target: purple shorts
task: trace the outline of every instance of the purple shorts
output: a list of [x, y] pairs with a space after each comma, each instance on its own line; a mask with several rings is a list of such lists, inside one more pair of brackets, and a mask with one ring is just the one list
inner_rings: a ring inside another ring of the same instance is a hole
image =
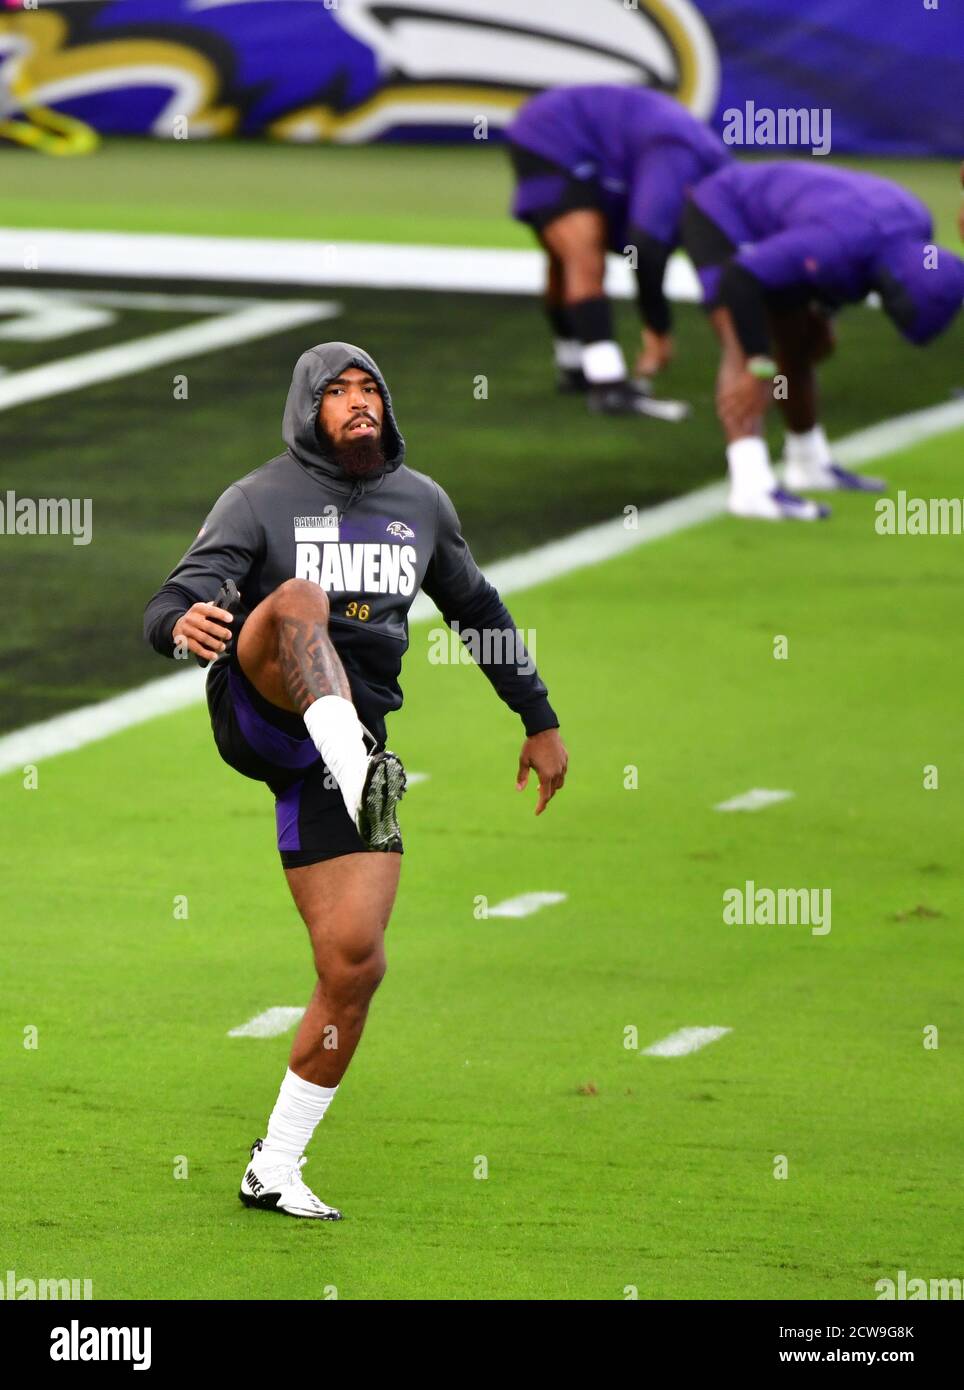
[[302, 867], [346, 854], [368, 852], [345, 806], [337, 784], [316, 749], [300, 716], [269, 704], [250, 683], [235, 662], [223, 661], [212, 666], [207, 682], [207, 697], [214, 739], [222, 759], [244, 776], [266, 783], [275, 797], [277, 843], [284, 868]]
[[720, 279], [724, 268], [738, 249], [737, 243], [690, 197], [687, 201], [682, 218], [681, 229], [683, 246], [695, 268], [702, 287], [704, 308], [710, 310], [716, 307]]

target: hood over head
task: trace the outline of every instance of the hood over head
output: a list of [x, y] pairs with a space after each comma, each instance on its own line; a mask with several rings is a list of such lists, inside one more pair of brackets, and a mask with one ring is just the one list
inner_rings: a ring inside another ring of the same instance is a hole
[[363, 349], [348, 343], [336, 341], [318, 344], [302, 353], [295, 366], [285, 406], [282, 433], [289, 452], [306, 467], [320, 471], [328, 478], [347, 479], [331, 450], [324, 450], [315, 429], [321, 397], [326, 386], [344, 370], [352, 366], [369, 373], [379, 386], [384, 405], [382, 444], [385, 456], [385, 473], [393, 471], [404, 461], [405, 443], [397, 424], [387, 384], [376, 363]]
[[876, 261], [874, 279], [880, 293], [884, 309], [903, 336], [913, 343], [923, 345], [946, 329], [957, 313], [964, 299], [964, 263], [950, 250], [911, 238], [900, 238], [886, 245]]

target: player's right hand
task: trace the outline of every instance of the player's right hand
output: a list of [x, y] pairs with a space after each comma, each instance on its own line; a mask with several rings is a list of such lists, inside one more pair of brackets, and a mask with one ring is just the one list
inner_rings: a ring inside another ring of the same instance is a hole
[[210, 603], [198, 602], [179, 618], [173, 629], [172, 634], [175, 649], [187, 650], [207, 661], [212, 661], [225, 651], [232, 635], [229, 625], [234, 622], [232, 614]]
[[674, 353], [674, 342], [671, 334], [657, 334], [648, 329], [643, 329], [641, 336], [641, 349], [636, 359], [635, 370], [636, 377], [649, 378], [657, 375], [665, 369], [672, 360]]

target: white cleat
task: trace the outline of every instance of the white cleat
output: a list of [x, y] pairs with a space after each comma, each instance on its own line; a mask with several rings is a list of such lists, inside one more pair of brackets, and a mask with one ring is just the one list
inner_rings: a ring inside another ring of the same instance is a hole
[[241, 1183], [239, 1198], [244, 1205], [283, 1213], [295, 1217], [320, 1220], [342, 1220], [342, 1212], [322, 1202], [303, 1181], [300, 1171], [308, 1160], [302, 1156], [296, 1164], [269, 1164], [261, 1160], [262, 1140], [258, 1138], [252, 1146], [251, 1159]]
[[815, 521], [825, 519], [831, 513], [828, 507], [779, 488], [768, 491], [753, 493], [736, 493], [731, 490], [728, 500], [728, 509], [732, 515], [744, 518], [774, 521], [792, 520], [803, 521]]
[[883, 479], [855, 473], [832, 462], [821, 466], [802, 465], [797, 463], [786, 463], [784, 477], [787, 487], [800, 491], [839, 491], [880, 492], [886, 490], [886, 483]]

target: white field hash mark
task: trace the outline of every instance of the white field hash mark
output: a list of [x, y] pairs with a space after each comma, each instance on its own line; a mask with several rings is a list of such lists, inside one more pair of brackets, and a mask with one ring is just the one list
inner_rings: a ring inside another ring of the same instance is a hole
[[557, 904], [566, 900], [567, 894], [561, 892], [545, 891], [535, 891], [522, 894], [506, 900], [488, 908], [487, 917], [522, 918], [533, 914], [544, 907]]
[[714, 809], [721, 812], [754, 812], [776, 803], [793, 798], [794, 793], [788, 790], [754, 788], [747, 792], [717, 804]]
[[730, 1027], [700, 1026], [690, 1026], [682, 1028], [655, 1042], [642, 1051], [640, 1055], [660, 1057], [676, 1057], [689, 1054], [702, 1048], [733, 1031]]
[[227, 1037], [238, 1037], [269, 1038], [285, 1034], [300, 1021], [305, 1011], [303, 1007], [279, 1006], [272, 1006], [236, 1028], [229, 1030]]

